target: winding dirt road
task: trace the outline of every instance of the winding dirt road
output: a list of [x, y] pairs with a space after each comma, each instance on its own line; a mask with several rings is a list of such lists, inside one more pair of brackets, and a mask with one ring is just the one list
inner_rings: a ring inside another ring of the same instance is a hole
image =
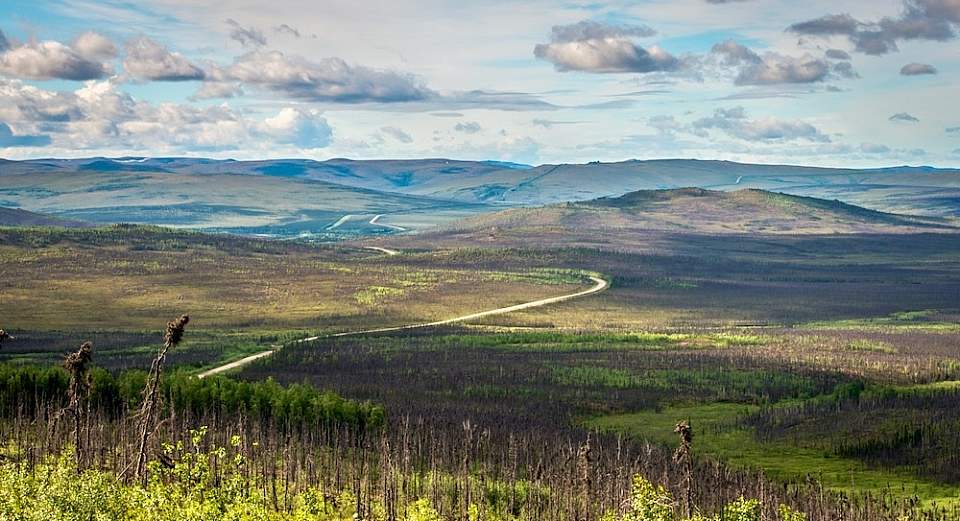
[[352, 217], [354, 216], [350, 214], [346, 214], [339, 219], [334, 223], [326, 228], [327, 231], [335, 229], [349, 221]]
[[392, 229], [399, 232], [404, 232], [408, 230], [403, 227], [391, 224], [383, 223], [379, 222], [379, 220], [384, 214], [378, 214], [372, 218], [369, 222], [369, 224], [373, 225], [387, 228]]
[[[414, 329], [438, 326], [467, 321], [490, 316], [504, 314], [567, 301], [583, 297], [606, 290], [609, 286], [609, 282], [596, 276], [588, 277], [595, 284], [588, 289], [575, 293], [546, 298], [519, 304], [475, 313], [438, 321], [346, 332], [320, 336], [315, 336], [293, 341], [291, 345], [314, 341], [324, 338], [331, 338]], [[239, 368], [272, 354], [283, 346], [271, 346], [271, 349], [222, 365], [199, 374], [199, 378], [219, 374]], [[389, 255], [394, 255], [398, 252], [384, 248], [369, 247], [379, 251], [383, 251]]]
[[364, 249], [375, 251], [391, 256], [398, 255], [400, 251], [382, 247], [372, 246], [368, 246]]

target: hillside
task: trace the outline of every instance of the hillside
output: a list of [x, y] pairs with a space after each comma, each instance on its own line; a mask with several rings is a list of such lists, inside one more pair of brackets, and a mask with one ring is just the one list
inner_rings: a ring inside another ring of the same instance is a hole
[[539, 208], [516, 208], [466, 219], [433, 233], [427, 233], [415, 238], [418, 244], [439, 243], [554, 246], [559, 245], [627, 249], [648, 244], [659, 238], [680, 234], [713, 235], [767, 235], [902, 234], [932, 232], [954, 233], [960, 230], [953, 219], [910, 216], [880, 212], [836, 201], [788, 195], [753, 189], [725, 192], [691, 188], [664, 190], [638, 191], [614, 198], [602, 198], [584, 202], [555, 204]]
[[960, 217], [960, 170], [907, 167], [863, 170], [744, 164], [724, 161], [668, 160], [529, 166], [485, 161], [460, 161], [443, 159], [358, 161], [343, 159], [320, 161], [301, 159], [243, 161], [190, 158], [91, 158], [0, 162], [0, 204], [94, 222], [134, 222], [277, 235], [306, 233], [322, 234], [348, 214], [348, 220], [335, 228], [337, 234], [369, 234], [398, 229], [368, 224], [375, 215], [386, 214], [380, 222], [419, 231], [467, 216], [510, 207], [533, 206], [617, 196], [636, 191], [695, 187], [712, 190], [731, 191], [752, 188], [844, 202], [886, 212], [945, 217]]
[[692, 187], [728, 191], [750, 188], [829, 199], [833, 199], [885, 211], [937, 216], [960, 215], [960, 170], [947, 170], [919, 167], [901, 167], [867, 170], [802, 167], [798, 166], [745, 164], [725, 161], [682, 160], [678, 159], [568, 165], [543, 165], [527, 170], [498, 171], [482, 176], [479, 183], [450, 180], [444, 185], [434, 184], [431, 195], [457, 199], [527, 205], [538, 205], [567, 201], [575, 201], [620, 195], [634, 191]]
[[61, 219], [56, 217], [28, 211], [16, 208], [10, 208], [0, 207], [0, 226], [10, 226], [14, 227], [23, 226], [51, 226], [72, 228], [83, 227], [90, 227], [92, 224], [76, 220]]

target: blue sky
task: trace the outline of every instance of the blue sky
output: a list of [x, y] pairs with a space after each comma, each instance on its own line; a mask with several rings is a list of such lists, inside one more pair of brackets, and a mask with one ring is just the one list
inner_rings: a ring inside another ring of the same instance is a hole
[[156, 0], [149, 3], [108, 0], [7, 0], [0, 7], [0, 158], [112, 155], [162, 156], [181, 155], [242, 158], [303, 157], [494, 159], [534, 164], [681, 157], [772, 163], [866, 167], [905, 164], [960, 166], [960, 0], [659, 0], [604, 2], [396, 0], [392, 1], [302, 0]]

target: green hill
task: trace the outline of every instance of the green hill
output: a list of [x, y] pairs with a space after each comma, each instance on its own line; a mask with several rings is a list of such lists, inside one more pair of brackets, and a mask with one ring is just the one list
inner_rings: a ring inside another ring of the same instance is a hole
[[508, 246], [581, 246], [611, 249], [628, 249], [641, 244], [648, 246], [659, 237], [681, 234], [717, 235], [800, 235], [945, 233], [960, 231], [955, 220], [944, 218], [920, 217], [879, 212], [836, 201], [788, 195], [752, 189], [727, 192], [690, 188], [633, 192], [619, 197], [572, 203], [563, 203], [536, 208], [518, 208], [468, 218], [438, 231], [415, 238], [425, 244], [432, 242], [452, 242], [466, 245], [490, 243]]
[[16, 208], [8, 208], [0, 207], [0, 226], [12, 226], [16, 227], [21, 226], [49, 226], [75, 228], [80, 227], [89, 227], [93, 225], [82, 221], [63, 219], [43, 214], [28, 211]]

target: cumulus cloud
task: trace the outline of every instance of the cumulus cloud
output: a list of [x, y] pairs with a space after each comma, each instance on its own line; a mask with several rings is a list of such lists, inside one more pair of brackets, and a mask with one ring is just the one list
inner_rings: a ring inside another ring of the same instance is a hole
[[657, 131], [655, 138], [658, 142], [676, 141], [678, 134], [691, 135], [714, 143], [722, 134], [735, 140], [725, 144], [726, 149], [734, 149], [747, 145], [761, 145], [765, 148], [790, 145], [795, 146], [805, 145], [834, 146], [829, 136], [807, 122], [795, 120], [784, 120], [771, 117], [751, 118], [743, 107], [717, 108], [711, 116], [698, 118], [691, 121], [684, 121], [673, 115], [660, 115], [647, 118], [646, 124]]
[[471, 134], [475, 134], [481, 131], [482, 129], [481, 125], [476, 122], [460, 122], [455, 125], [454, 130], [462, 133]]
[[325, 118], [317, 111], [309, 111], [288, 107], [283, 109], [275, 116], [264, 120], [262, 126], [263, 132], [273, 138], [274, 142], [282, 144], [291, 144], [303, 149], [320, 148], [327, 147], [331, 143], [332, 131]]
[[50, 91], [26, 84], [18, 80], [5, 80], [0, 77], [0, 120], [11, 121], [22, 121], [50, 123], [71, 121], [77, 119], [81, 116], [74, 94]]
[[73, 43], [72, 47], [79, 55], [88, 59], [104, 62], [111, 60], [117, 56], [117, 47], [110, 39], [98, 33], [91, 31], [82, 33]]
[[267, 42], [266, 38], [260, 30], [252, 27], [244, 27], [235, 20], [228, 19], [224, 22], [229, 26], [230, 30], [229, 34], [230, 38], [238, 42], [244, 47], [256, 48], [266, 46]]
[[384, 133], [396, 140], [404, 144], [408, 144], [413, 142], [413, 138], [409, 134], [402, 130], [398, 128], [390, 126], [386, 126], [379, 129]]
[[222, 73], [224, 78], [284, 94], [289, 97], [311, 101], [331, 101], [351, 103], [368, 102], [400, 102], [425, 100], [436, 95], [413, 76], [401, 73], [350, 65], [338, 58], [326, 58], [316, 62], [300, 57], [287, 55], [278, 51], [252, 51], [237, 58], [232, 65], [224, 69]]
[[900, 74], [905, 76], [928, 75], [933, 75], [938, 73], [938, 71], [933, 65], [917, 63], [915, 62], [904, 65], [900, 70]]
[[190, 100], [221, 99], [231, 98], [245, 94], [240, 84], [236, 83], [217, 81], [204, 81], [199, 89], [191, 96]]
[[[43, 129], [55, 145], [68, 149], [126, 148], [132, 150], [216, 150], [249, 149], [266, 146], [289, 145], [301, 148], [320, 148], [329, 145], [332, 133], [328, 124], [319, 112], [287, 107], [262, 120], [224, 105], [204, 107], [174, 103], [151, 103], [139, 100], [120, 90], [114, 81], [89, 81], [76, 91], [52, 91], [25, 84], [17, 80], [0, 80], [0, 121], [17, 122], [17, 127]], [[19, 132], [13, 138], [22, 137]]]
[[873, 55], [880, 55], [898, 51], [898, 42], [912, 40], [947, 41], [957, 37], [955, 26], [960, 24], [960, 3], [956, 0], [904, 0], [900, 16], [894, 17], [886, 17], [874, 22], [865, 22], [857, 19], [848, 14], [833, 14], [791, 25], [787, 30], [802, 35], [823, 37], [840, 36], [846, 37], [853, 45], [858, 52]]
[[659, 47], [644, 48], [634, 43], [633, 38], [653, 36], [656, 32], [647, 26], [633, 25], [613, 25], [590, 21], [582, 21], [575, 24], [552, 27], [551, 43], [535, 45], [534, 52], [535, 57], [551, 62], [559, 72], [580, 71], [598, 73], [643, 73], [676, 70], [681, 64], [680, 60]]
[[708, 137], [708, 131], [719, 130], [730, 136], [747, 141], [760, 142], [769, 142], [802, 140], [812, 142], [827, 143], [831, 141], [829, 137], [810, 124], [802, 121], [790, 121], [773, 118], [749, 119], [743, 106], [727, 109], [717, 109], [713, 116], [695, 120], [690, 127], [692, 133], [701, 137]]
[[[350, 64], [336, 57], [315, 60], [258, 48], [237, 56], [231, 64], [206, 63], [202, 67], [150, 38], [142, 36], [126, 42], [123, 63], [126, 78], [142, 81], [204, 81], [190, 100], [232, 98], [253, 90], [265, 91], [298, 101], [342, 103], [374, 103], [404, 105], [400, 110], [451, 110], [483, 108], [513, 111], [528, 110], [550, 110], [558, 108], [538, 96], [520, 92], [470, 91], [439, 94], [414, 75]], [[58, 42], [33, 42], [25, 44], [10, 40], [0, 31], [0, 75], [28, 79], [100, 79], [113, 73], [111, 63], [118, 51], [111, 41], [96, 33], [84, 33], [69, 46]], [[260, 47], [257, 31], [231, 21], [236, 37], [249, 46]], [[569, 31], [568, 36], [598, 34], [601, 28], [585, 25]], [[647, 30], [632, 26], [608, 30], [608, 34], [646, 34]], [[288, 25], [280, 25], [275, 30], [295, 36], [298, 30]]]
[[908, 113], [903, 112], [892, 115], [888, 119], [892, 122], [897, 122], [918, 123], [920, 120], [914, 116]]
[[49, 136], [43, 135], [15, 134], [8, 124], [0, 123], [0, 149], [4, 148], [21, 147], [42, 147], [50, 144], [51, 140]]
[[8, 39], [0, 30], [0, 75], [17, 78], [36, 80], [60, 79], [81, 81], [102, 78], [112, 73], [112, 66], [109, 62], [116, 56], [116, 48], [110, 41], [101, 35], [91, 32], [84, 33], [69, 45], [55, 41], [33, 41], [22, 43]]
[[453, 110], [479, 108], [512, 111], [537, 110], [552, 110], [558, 108], [538, 96], [526, 93], [476, 90], [461, 92], [438, 93], [427, 86], [416, 76], [399, 72], [352, 65], [338, 58], [332, 57], [315, 61], [277, 51], [255, 50], [236, 57], [233, 63], [225, 66], [209, 63], [203, 69], [181, 60], [182, 56], [160, 48], [151, 48], [150, 60], [143, 60], [155, 69], [169, 71], [168, 75], [155, 74], [154, 79], [171, 79], [181, 76], [175, 71], [182, 71], [183, 79], [201, 79], [205, 81], [191, 99], [203, 99], [226, 98], [242, 95], [250, 89], [260, 89], [292, 99], [311, 102], [354, 103], [372, 103], [391, 104], [399, 110]]
[[831, 65], [826, 60], [807, 55], [800, 57], [793, 57], [771, 52], [761, 55], [749, 48], [732, 40], [728, 40], [717, 44], [712, 49], [712, 54], [721, 57], [723, 65], [738, 71], [735, 81], [736, 85], [760, 85], [812, 83], [824, 81], [834, 74], [845, 77], [855, 77], [856, 75], [849, 63], [844, 62]]
[[552, 27], [552, 42], [570, 42], [586, 40], [633, 37], [648, 37], [656, 35], [656, 31], [647, 25], [632, 25], [628, 24], [618, 25], [586, 20], [574, 24]]
[[203, 79], [206, 75], [202, 69], [192, 63], [180, 53], [170, 51], [162, 45], [146, 37], [139, 37], [126, 42], [126, 55], [123, 62], [124, 70], [133, 78], [146, 81], [186, 81]]

